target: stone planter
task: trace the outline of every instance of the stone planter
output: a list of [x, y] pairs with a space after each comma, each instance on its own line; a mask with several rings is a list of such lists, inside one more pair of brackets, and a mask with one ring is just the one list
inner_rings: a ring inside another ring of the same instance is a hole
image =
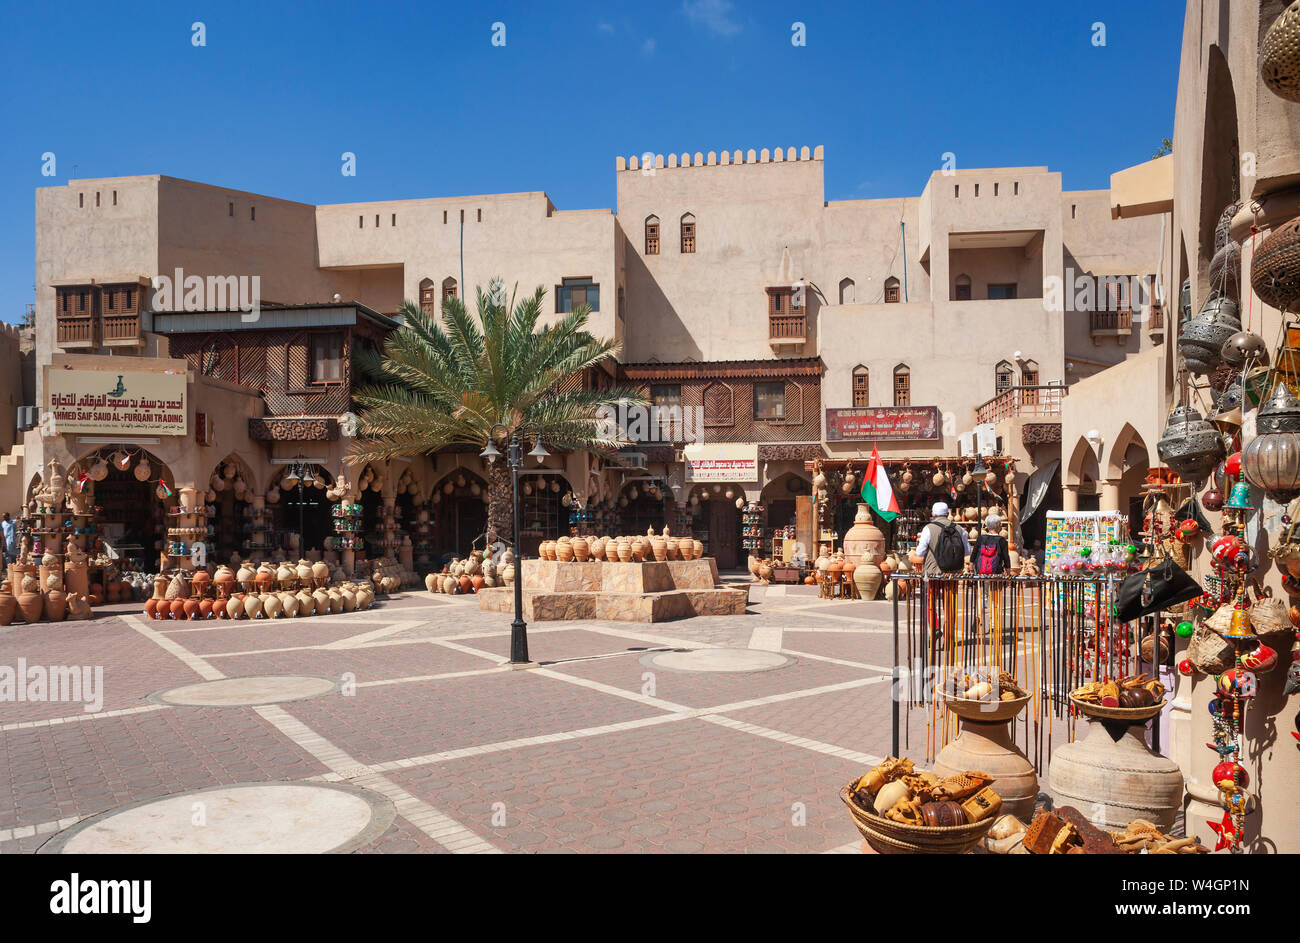
[[1052, 755], [1049, 772], [1049, 789], [1057, 805], [1074, 805], [1099, 827], [1120, 830], [1135, 818], [1148, 819], [1163, 830], [1171, 829], [1182, 803], [1183, 777], [1173, 761], [1150, 750], [1144, 740], [1145, 722], [1134, 723], [1089, 718], [1090, 730], [1085, 738], [1057, 747]]
[[[937, 775], [948, 776], [972, 769], [985, 770], [995, 777], [995, 790], [1003, 801], [1002, 813], [1014, 814], [1023, 821], [1032, 820], [1039, 787], [1034, 766], [1011, 740], [1009, 725], [1031, 699], [1023, 698], [1008, 702], [988, 703], [945, 698], [944, 703], [960, 717], [960, 735], [939, 752], [933, 769]], [[980, 719], [979, 709], [983, 707], [993, 708], [987, 721]]]

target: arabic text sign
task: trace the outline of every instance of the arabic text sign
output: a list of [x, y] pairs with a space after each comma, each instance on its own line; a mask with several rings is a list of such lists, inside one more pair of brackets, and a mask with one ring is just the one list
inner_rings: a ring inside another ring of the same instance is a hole
[[683, 451], [686, 459], [687, 480], [691, 482], [752, 482], [758, 480], [757, 444], [715, 444], [711, 445], [687, 445]]
[[51, 369], [46, 374], [47, 408], [53, 415], [57, 433], [119, 433], [165, 435], [187, 435], [186, 375], [144, 372]]
[[937, 406], [902, 407], [826, 408], [826, 441], [917, 440], [939, 439], [939, 410]]

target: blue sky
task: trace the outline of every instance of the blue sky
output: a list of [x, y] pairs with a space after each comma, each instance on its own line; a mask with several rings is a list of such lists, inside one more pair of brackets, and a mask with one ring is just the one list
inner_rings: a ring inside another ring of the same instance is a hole
[[[545, 189], [559, 208], [613, 207], [615, 155], [825, 145], [827, 200], [915, 195], [948, 151], [961, 167], [1047, 164], [1070, 189], [1105, 188], [1112, 171], [1147, 159], [1171, 132], [1184, 4], [1176, 0], [939, 0], [931, 2], [794, 2], [687, 0], [645, 2], [357, 3], [198, 2], [17, 4], [8, 0], [0, 42], [4, 89], [0, 112], [7, 138], [0, 162], [0, 319], [14, 321], [34, 298], [34, 188], [89, 177], [162, 173], [314, 204]], [[357, 154], [357, 176], [339, 173], [344, 151]], [[56, 154], [56, 176], [40, 175], [45, 152]], [[206, 47], [192, 45], [193, 22], [206, 25]], [[794, 22], [806, 24], [806, 46], [791, 44]], [[505, 23], [505, 46], [492, 45], [495, 22]], [[1097, 22], [1105, 24], [1105, 46], [1093, 45]]]

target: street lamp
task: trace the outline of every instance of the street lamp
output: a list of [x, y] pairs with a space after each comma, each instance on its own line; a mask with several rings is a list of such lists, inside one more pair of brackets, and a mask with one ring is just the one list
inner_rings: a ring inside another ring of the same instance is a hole
[[524, 463], [524, 447], [528, 430], [532, 429], [536, 444], [527, 456], [536, 458], [539, 464], [550, 454], [542, 445], [540, 426], [535, 422], [524, 422], [512, 429], [502, 423], [496, 423], [491, 427], [486, 445], [480, 456], [492, 464], [503, 454], [495, 447], [494, 441], [500, 429], [500, 435], [507, 443], [506, 458], [512, 477], [512, 497], [513, 525], [512, 544], [516, 557], [516, 575], [514, 581], [515, 617], [512, 623], [510, 664], [520, 666], [530, 664], [525, 623], [523, 618], [522, 605], [523, 561], [519, 539], [520, 524], [519, 471]]
[[977, 516], [977, 533], [982, 532], [983, 526], [983, 520], [979, 516], [979, 512], [982, 507], [982, 484], [985, 476], [988, 473], [989, 469], [984, 463], [982, 454], [977, 453], [977, 461], [975, 466], [972, 470], [972, 474], [975, 478], [977, 486], [977, 496], [976, 500]]

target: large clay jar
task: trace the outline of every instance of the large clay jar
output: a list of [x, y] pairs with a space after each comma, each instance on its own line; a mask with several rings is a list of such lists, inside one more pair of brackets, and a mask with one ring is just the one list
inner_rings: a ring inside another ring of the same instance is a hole
[[1167, 831], [1173, 827], [1175, 817], [1182, 807], [1183, 778], [1177, 765], [1169, 759], [1150, 750], [1144, 740], [1145, 725], [1089, 718], [1090, 729], [1086, 737], [1058, 746], [1052, 753], [1049, 772], [1049, 791], [1057, 805], [1071, 805], [1088, 812], [1089, 820], [1101, 828], [1120, 830], [1134, 819], [1142, 818]]
[[169, 601], [170, 619], [177, 621], [182, 621], [185, 617], [184, 607], [187, 599], [174, 599]]
[[259, 593], [266, 593], [271, 589], [275, 581], [276, 575], [274, 571], [268, 565], [263, 564], [257, 571], [255, 578], [255, 585]]
[[868, 548], [861, 556], [861, 562], [857, 565], [852, 574], [852, 578], [861, 598], [865, 600], [871, 600], [875, 599], [884, 576], [882, 567], [876, 564], [876, 553]]
[[702, 541], [693, 538], [692, 543], [692, 559], [698, 559], [702, 558], [704, 550]]
[[225, 616], [230, 619], [235, 620], [243, 618], [244, 600], [239, 596], [233, 596], [226, 601]]
[[208, 598], [204, 598], [199, 601], [199, 618], [204, 621], [213, 617], [214, 601]]
[[269, 619], [279, 618], [283, 612], [283, 604], [279, 596], [273, 592], [265, 596], [262, 602], [262, 607], [264, 616]]
[[606, 558], [606, 538], [602, 537], [595, 537], [588, 540], [591, 555], [594, 560], [603, 562]]
[[251, 592], [254, 587], [254, 581], [257, 573], [246, 562], [241, 564], [240, 568], [236, 576], [237, 581], [245, 592]]
[[59, 622], [63, 620], [66, 613], [67, 600], [64, 591], [57, 589], [46, 591], [43, 610], [45, 620], [52, 622]]
[[199, 569], [194, 572], [191, 581], [193, 593], [199, 597], [205, 596], [211, 582], [211, 575], [204, 569]]
[[561, 562], [568, 562], [573, 560], [574, 556], [574, 551], [569, 537], [562, 537], [556, 542], [555, 549], [555, 555], [557, 560]]
[[631, 562], [633, 557], [632, 546], [631, 541], [625, 537], [619, 537], [616, 542], [616, 549], [619, 562], [626, 563]]
[[311, 569], [313, 578], [317, 587], [322, 588], [328, 584], [330, 576], [329, 566], [321, 560], [313, 563]]
[[322, 589], [317, 589], [312, 594], [315, 612], [316, 615], [324, 615], [329, 613], [329, 595]]
[[281, 589], [286, 590], [291, 589], [297, 580], [297, 572], [295, 567], [283, 562], [276, 570], [276, 580], [280, 585]]
[[312, 585], [313, 573], [311, 565], [304, 560], [300, 560], [296, 568], [296, 572], [299, 588], [310, 588]]
[[249, 595], [244, 602], [244, 611], [247, 618], [252, 619], [257, 619], [263, 617], [263, 613], [264, 601], [262, 597], [257, 595]]
[[632, 562], [644, 562], [648, 553], [652, 553], [647, 539], [642, 537], [635, 537], [631, 539]]
[[873, 522], [869, 505], [860, 501], [853, 524], [845, 535], [842, 546], [843, 551], [846, 557], [860, 558], [863, 552], [869, 548], [879, 557], [883, 557], [886, 543], [884, 534]]
[[336, 590], [327, 591], [329, 613], [336, 614], [343, 611], [343, 605], [341, 593]]
[[960, 720], [960, 734], [939, 751], [933, 771], [942, 778], [974, 769], [990, 772], [997, 784], [996, 791], [1003, 801], [1002, 811], [1025, 821], [1032, 820], [1039, 787], [1034, 767], [1010, 738], [1008, 724], [1015, 721], [982, 722], [963, 716]]
[[770, 583], [773, 573], [773, 567], [765, 560], [759, 562], [757, 575], [760, 581], [765, 584]]
[[235, 579], [235, 575], [229, 566], [223, 564], [219, 566], [213, 579], [214, 584], [218, 593], [223, 599], [230, 595]]
[[42, 617], [44, 602], [42, 595], [37, 591], [20, 593], [16, 598], [16, 607], [23, 620], [31, 625], [40, 621]]
[[343, 588], [340, 592], [342, 603], [342, 608], [344, 612], [351, 612], [355, 610], [357, 606], [357, 597], [355, 592], [347, 588]]
[[291, 618], [295, 618], [299, 615], [300, 605], [300, 601], [295, 593], [285, 592], [280, 594], [282, 609], [285, 617]]
[[178, 572], [173, 576], [168, 584], [165, 594], [165, 598], [172, 601], [186, 598], [190, 593], [182, 572]]
[[649, 538], [650, 545], [654, 560], [657, 562], [662, 562], [668, 559], [667, 550], [667, 539], [659, 535], [655, 535]]
[[515, 577], [515, 567], [513, 563], [509, 563], [502, 567], [500, 573], [502, 585], [508, 586], [513, 584]]
[[570, 543], [573, 551], [574, 559], [578, 562], [586, 562], [590, 557], [590, 546], [586, 538], [580, 536], [571, 538]]
[[160, 600], [151, 597], [144, 605], [144, 612], [148, 619], [155, 619], [159, 618], [157, 608]]
[[199, 600], [192, 598], [183, 601], [182, 608], [183, 617], [188, 620], [197, 620], [201, 612]]
[[298, 591], [296, 595], [298, 602], [299, 615], [305, 617], [315, 615], [315, 599], [311, 592], [304, 588]]
[[0, 588], [0, 626], [6, 626], [11, 624], [17, 610], [17, 602], [11, 591], [9, 580], [5, 580]]

